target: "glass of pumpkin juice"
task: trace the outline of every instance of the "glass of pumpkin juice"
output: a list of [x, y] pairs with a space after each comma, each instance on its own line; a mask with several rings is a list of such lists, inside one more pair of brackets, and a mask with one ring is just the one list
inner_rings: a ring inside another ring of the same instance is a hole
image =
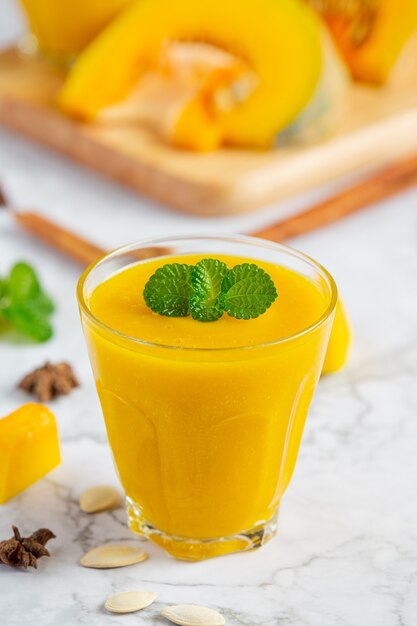
[[[337, 301], [337, 289], [333, 278], [323, 267], [302, 253], [278, 244], [242, 236], [218, 237], [194, 237], [155, 240], [129, 245], [107, 255], [85, 271], [77, 287], [81, 319], [117, 472], [126, 494], [129, 525], [132, 530], [162, 546], [176, 558], [196, 560], [260, 547], [276, 533], [279, 505], [294, 470], [308, 408], [322, 368]], [[152, 311], [144, 300], [143, 289], [157, 269], [172, 263], [193, 265], [206, 258], [222, 261], [229, 269], [239, 264], [254, 264], [268, 273], [279, 295], [268, 310], [254, 319], [237, 319], [225, 313], [215, 321], [203, 322], [188, 316], [168, 317]]]

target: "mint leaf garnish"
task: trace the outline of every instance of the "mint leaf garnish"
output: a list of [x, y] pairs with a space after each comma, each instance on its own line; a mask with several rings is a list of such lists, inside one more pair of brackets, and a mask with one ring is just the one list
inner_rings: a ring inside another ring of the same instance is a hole
[[220, 296], [223, 279], [228, 270], [225, 263], [216, 259], [208, 258], [198, 262], [193, 269], [191, 278], [193, 291], [190, 302], [190, 309], [192, 317], [197, 320], [206, 322], [211, 321], [215, 321], [221, 317], [223, 313], [223, 309], [219, 297]]
[[191, 276], [193, 267], [187, 264], [171, 263], [163, 266], [157, 270], [150, 278], [145, 286], [143, 294], [145, 302], [151, 310], [163, 316], [176, 317], [183, 317], [189, 315], [190, 311], [190, 299], [192, 292]]
[[228, 270], [228, 269], [225, 263], [216, 259], [208, 258], [200, 260], [194, 267], [192, 273], [192, 286], [195, 294], [209, 303], [214, 301], [220, 293], [223, 279]]
[[190, 309], [191, 315], [196, 321], [207, 322], [217, 321], [223, 314], [223, 308], [219, 298], [215, 299], [212, 303], [208, 303], [200, 298], [197, 294], [193, 293], [190, 299]]
[[9, 275], [9, 288], [12, 299], [26, 300], [35, 298], [41, 293], [41, 289], [39, 281], [35, 272], [31, 266], [24, 262], [17, 262], [12, 268]]
[[268, 273], [254, 264], [246, 263], [240, 264], [229, 270], [224, 262], [217, 259], [208, 258], [200, 261], [193, 267], [189, 265], [176, 263], [167, 264], [157, 270], [146, 283], [143, 294], [146, 303], [151, 310], [162, 315], [173, 317], [192, 315], [195, 320], [206, 322], [217, 321], [226, 311], [229, 316], [239, 319], [252, 319], [261, 315], [271, 306], [278, 296], [275, 285]]
[[18, 262], [11, 269], [9, 277], [9, 290], [11, 301], [15, 304], [19, 302], [25, 304], [30, 301], [31, 308], [36, 309], [39, 315], [48, 315], [54, 311], [54, 306], [48, 295], [43, 291], [38, 278], [33, 268], [25, 262]]
[[37, 341], [42, 342], [50, 338], [53, 331], [48, 318], [55, 308], [49, 296], [43, 290], [36, 273], [32, 267], [24, 262], [18, 262], [12, 268], [8, 277], [0, 280], [0, 317], [7, 321], [19, 331]]
[[42, 292], [32, 301], [35, 302], [37, 308], [41, 313], [45, 315], [49, 315], [54, 312], [55, 308], [52, 301], [46, 293]]
[[5, 279], [0, 278], [0, 318], [4, 316], [4, 312], [8, 305], [10, 300], [9, 296], [8, 281]]
[[261, 315], [271, 306], [278, 296], [274, 283], [269, 275], [265, 271], [254, 264], [244, 263], [236, 266], [227, 272], [222, 283], [222, 302], [224, 310], [231, 316], [238, 319], [252, 319]]
[[12, 303], [6, 312], [6, 316], [16, 329], [25, 335], [39, 342], [47, 341], [53, 335], [52, 327], [46, 315], [39, 309], [34, 301], [27, 300], [26, 302]]

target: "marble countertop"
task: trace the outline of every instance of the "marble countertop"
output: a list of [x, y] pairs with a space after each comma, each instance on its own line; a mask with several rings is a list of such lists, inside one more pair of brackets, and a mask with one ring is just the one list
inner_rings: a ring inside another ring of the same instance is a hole
[[[221, 610], [229, 626], [414, 626], [417, 622], [417, 417], [417, 189], [379, 205], [331, 227], [291, 242], [318, 259], [333, 272], [346, 301], [355, 331], [355, 344], [347, 369], [321, 381], [311, 408], [296, 471], [282, 505], [279, 535], [261, 550], [193, 564], [175, 561], [154, 545], [146, 545], [151, 558], [138, 566], [116, 570], [87, 570], [77, 564], [84, 551], [109, 540], [132, 541], [123, 510], [91, 516], [79, 513], [78, 496], [85, 487], [105, 482], [117, 484], [77, 315], [74, 291], [80, 269], [21, 233], [5, 212], [0, 215], [0, 274], [21, 257], [36, 265], [48, 290], [58, 302], [54, 339], [44, 345], [0, 343], [0, 414], [5, 415], [28, 398], [14, 387], [23, 374], [45, 361], [65, 359], [74, 364], [82, 386], [70, 396], [50, 404], [58, 420], [62, 447], [62, 466], [0, 509], [0, 538], [8, 537], [11, 523], [17, 523], [25, 533], [48, 524], [58, 536], [50, 545], [53, 558], [40, 560], [38, 571], [22, 572], [0, 567], [0, 625], [5, 626], [55, 626], [129, 624], [146, 625], [166, 623], [158, 615], [163, 604], [198, 603]], [[246, 217], [208, 220], [183, 216], [147, 201], [5, 131], [0, 131], [0, 182], [18, 207], [30, 206], [108, 247], [148, 236], [200, 232], [250, 232], [297, 206], [329, 193], [330, 187]], [[133, 588], [157, 591], [159, 600], [145, 612], [124, 616], [107, 615], [102, 604], [110, 594]], [[21, 27], [10, 0], [3, 0], [0, 9], [0, 43], [14, 36]]]

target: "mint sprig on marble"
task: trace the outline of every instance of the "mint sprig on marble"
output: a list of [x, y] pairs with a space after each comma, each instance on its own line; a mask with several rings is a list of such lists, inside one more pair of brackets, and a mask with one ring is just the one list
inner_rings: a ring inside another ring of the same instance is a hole
[[54, 310], [54, 304], [45, 292], [35, 271], [29, 264], [22, 261], [15, 264], [11, 269], [8, 276], [0, 278], [0, 328], [14, 328], [22, 334], [38, 342], [47, 341], [53, 334], [50, 318]]
[[237, 319], [253, 319], [261, 315], [271, 306], [278, 296], [275, 285], [269, 274], [255, 264], [249, 263], [238, 264], [231, 269], [227, 268], [226, 264], [218, 259], [206, 258], [198, 262], [195, 266], [177, 263], [167, 264], [158, 269], [146, 283], [143, 294], [145, 302], [151, 310], [161, 315], [171, 317], [184, 317], [190, 315], [196, 320], [202, 322], [211, 322], [220, 319], [224, 312]]

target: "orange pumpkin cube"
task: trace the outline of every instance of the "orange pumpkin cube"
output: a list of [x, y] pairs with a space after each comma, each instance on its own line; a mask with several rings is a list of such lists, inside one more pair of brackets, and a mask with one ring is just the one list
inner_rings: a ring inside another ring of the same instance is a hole
[[54, 416], [45, 406], [35, 403], [28, 403], [0, 420], [0, 504], [6, 502], [45, 475], [60, 463], [60, 455], [58, 433]]

